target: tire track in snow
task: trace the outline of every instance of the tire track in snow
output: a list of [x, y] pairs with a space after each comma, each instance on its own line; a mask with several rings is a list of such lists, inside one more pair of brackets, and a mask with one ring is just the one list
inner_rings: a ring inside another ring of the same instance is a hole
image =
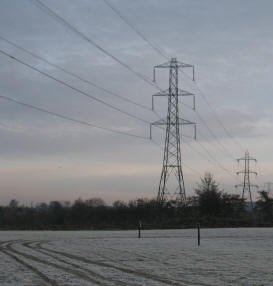
[[[40, 244], [45, 242], [24, 242], [22, 245], [33, 250], [48, 256], [53, 258], [58, 261], [69, 265], [89, 273], [97, 278], [104, 280], [113, 282], [117, 285], [122, 285], [126, 286], [129, 284], [119, 280], [107, 277], [104, 276], [100, 274], [89, 269], [83, 267], [77, 264], [64, 260], [57, 256], [47, 252], [41, 249], [39, 249]], [[37, 243], [36, 247], [30, 245], [34, 243]]]
[[[25, 258], [30, 260], [34, 262], [36, 262], [50, 266], [56, 269], [59, 269], [64, 271], [70, 274], [72, 274], [83, 280], [94, 283], [95, 284], [100, 286], [104, 286], [106, 285], [105, 283], [90, 277], [83, 272], [83, 271], [71, 269], [66, 267], [49, 261], [45, 261], [35, 256], [28, 254], [22, 252], [15, 249], [11, 246], [12, 244], [13, 243], [9, 243], [6, 247], [7, 248], [9, 252], [14, 253]], [[51, 284], [54, 285], [58, 285], [56, 284]]]
[[8, 251], [1, 248], [0, 250], [5, 254], [19, 263], [30, 270], [38, 276], [44, 281], [49, 284], [53, 286], [57, 286], [59, 285], [56, 281], [51, 279], [46, 275], [33, 266], [22, 260]]
[[[178, 282], [168, 280], [162, 277], [152, 274], [141, 271], [138, 271], [127, 267], [114, 265], [103, 262], [96, 261], [83, 257], [76, 255], [71, 254], [64, 252], [50, 249], [42, 246], [42, 242], [39, 247], [41, 249], [46, 251], [64, 256], [68, 258], [80, 261], [85, 263], [112, 269], [118, 270], [125, 273], [130, 274], [131, 274], [157, 282], [164, 283], [167, 285], [176, 286], [187, 286], [190, 284], [182, 284]], [[191, 283], [187, 281], [183, 282], [181, 283]]]
[[[126, 264], [123, 262], [118, 262], [114, 259], [105, 255], [101, 254], [97, 252], [91, 252], [93, 253], [100, 257], [104, 259], [115, 263], [123, 266]], [[193, 282], [180, 279], [175, 281], [178, 281], [176, 282], [187, 283], [187, 285], [198, 286], [210, 286], [210, 284], [205, 284], [207, 283], [200, 282], [197, 284]], [[127, 250], [123, 250], [121, 251], [130, 255], [134, 254], [135, 255], [135, 253], [131, 251]], [[148, 257], [141, 254], [136, 254], [138, 257], [142, 257], [142, 258], [147, 260], [148, 258]], [[108, 247], [107, 249], [108, 249], [113, 252], [117, 252], [117, 250], [113, 248]], [[156, 259], [157, 262], [165, 262], [162, 260]]]
[[[122, 266], [125, 266], [125, 263], [121, 262], [117, 262], [116, 260], [111, 257], [109, 257], [105, 255], [103, 255], [97, 252], [91, 252], [98, 256], [104, 259], [112, 262], [116, 264], [118, 264]], [[197, 286], [210, 286], [210, 284], [208, 284], [200, 282], [197, 284], [190, 281], [185, 281], [187, 280], [178, 279], [180, 280], [176, 280], [176, 282], [187, 283], [186, 285]], [[128, 253], [133, 254], [133, 252], [126, 250], [124, 250]], [[161, 260], [157, 260], [155, 261], [159, 262], [157, 261], [162, 262]], [[107, 248], [110, 249], [111, 251], [111, 248]], [[145, 257], [146, 259], [148, 258], [146, 257]], [[112, 250], [114, 250], [113, 248]], [[139, 272], [141, 272], [140, 270]]]
[[[123, 249], [122, 252], [125, 253], [126, 253], [131, 256], [132, 254], [140, 258], [141, 259], [145, 259], [146, 261], [149, 257], [142, 254], [133, 252], [128, 250]], [[112, 247], [104, 247], [104, 250], [108, 250], [107, 249], [113, 252], [118, 252], [121, 250], [118, 250]], [[100, 255], [102, 254], [97, 254]]]
[[23, 240], [17, 239], [19, 240], [11, 240], [1, 241], [0, 244], [0, 248], [4, 247], [6, 243], [7, 244], [12, 242], [13, 243], [18, 242]]

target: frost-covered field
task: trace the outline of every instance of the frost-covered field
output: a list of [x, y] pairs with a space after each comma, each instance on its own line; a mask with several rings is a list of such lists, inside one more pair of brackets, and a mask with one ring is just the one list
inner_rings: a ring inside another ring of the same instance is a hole
[[137, 231], [61, 231], [25, 232], [16, 231], [0, 232], [0, 285], [22, 285], [26, 286], [35, 285], [39, 286], [48, 285], [133, 285], [188, 285], [248, 285], [273, 285], [273, 229], [211, 229], [201, 230], [201, 246], [197, 247], [196, 230], [173, 230], [143, 231], [143, 239], [137, 239]]

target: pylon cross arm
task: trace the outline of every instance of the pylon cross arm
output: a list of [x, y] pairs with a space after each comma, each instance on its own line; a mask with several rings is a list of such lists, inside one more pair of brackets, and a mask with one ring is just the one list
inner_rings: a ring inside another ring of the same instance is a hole
[[179, 118], [179, 124], [182, 125], [195, 125], [197, 124], [188, 120]]
[[[178, 90], [178, 94], [176, 95], [181, 96], [193, 96], [194, 94], [185, 90], [179, 89]], [[167, 90], [163, 90], [159, 92], [154, 94], [153, 96], [169, 96], [170, 92], [169, 94], [169, 89]]]
[[[192, 109], [195, 110], [195, 94], [192, 93], [185, 90], [179, 89], [178, 90], [177, 96], [180, 96], [185, 97], [189, 96], [193, 97], [193, 105]], [[170, 96], [170, 91], [168, 90], [163, 90], [157, 93], [152, 95], [152, 110], [154, 110], [154, 97], [161, 97]]]
[[194, 65], [189, 64], [177, 61], [174, 57], [171, 61], [158, 65], [154, 66], [153, 75], [153, 80], [155, 83], [155, 70], [158, 68], [170, 68], [168, 69], [174, 68], [178, 69], [182, 68], [192, 68], [192, 71], [193, 81], [195, 81], [195, 76]]
[[177, 64], [178, 68], [194, 68], [194, 65], [189, 64], [181, 62], [178, 61]]
[[[185, 119], [179, 118], [178, 120], [174, 122], [170, 122], [169, 124], [172, 125], [177, 125], [175, 124], [184, 125], [196, 125], [196, 123], [190, 121]], [[150, 123], [152, 125], [168, 125], [167, 120], [165, 119], [160, 119], [160, 120]]]
[[247, 171], [247, 172], [244, 170], [243, 170], [236, 172], [237, 175], [240, 174], [250, 173], [253, 174], [258, 175], [258, 173], [254, 171]]
[[[258, 188], [259, 188], [259, 186], [254, 184], [247, 184], [247, 186]], [[239, 187], [243, 187], [246, 185], [242, 184], [238, 184], [234, 186], [237, 188]]]
[[247, 157], [247, 158], [244, 157], [242, 158], [237, 159], [238, 163], [240, 161], [253, 161], [257, 162], [257, 159], [251, 157]]

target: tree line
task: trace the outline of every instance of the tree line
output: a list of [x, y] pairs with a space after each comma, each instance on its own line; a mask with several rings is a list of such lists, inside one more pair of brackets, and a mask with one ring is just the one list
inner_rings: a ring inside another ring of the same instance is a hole
[[273, 226], [273, 199], [267, 191], [259, 191], [259, 197], [252, 209], [239, 195], [233, 194], [229, 194], [219, 188], [212, 175], [208, 173], [202, 178], [195, 191], [195, 195], [189, 198], [187, 205], [182, 205], [175, 201], [170, 201], [159, 205], [155, 199], [140, 198], [126, 202], [118, 200], [111, 205], [107, 205], [101, 198], [92, 198], [87, 200], [77, 199], [73, 203], [67, 202], [51, 201], [49, 204], [43, 203], [38, 204], [33, 207], [22, 206], [14, 199], [10, 201], [9, 205], [0, 207], [0, 229], [5, 230], [89, 230], [116, 229], [136, 229], [140, 221], [143, 228], [149, 229], [162, 228], [188, 228], [195, 227], [198, 223], [203, 227], [232, 227], [255, 226]]

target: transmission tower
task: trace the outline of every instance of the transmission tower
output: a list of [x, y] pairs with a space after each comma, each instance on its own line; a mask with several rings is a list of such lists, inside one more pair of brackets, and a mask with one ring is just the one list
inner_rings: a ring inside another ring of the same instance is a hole
[[238, 170], [237, 175], [242, 174], [244, 175], [244, 180], [242, 184], [235, 185], [236, 189], [238, 187], [242, 187], [242, 199], [244, 199], [246, 195], [247, 192], [249, 197], [251, 203], [251, 207], [253, 208], [253, 204], [252, 197], [251, 188], [253, 187], [258, 188], [258, 186], [250, 183], [250, 174], [254, 174], [257, 175], [257, 172], [251, 171], [250, 170], [250, 161], [254, 161], [257, 162], [257, 160], [256, 159], [249, 156], [249, 152], [247, 150], [245, 153], [245, 156], [242, 158], [237, 159], [238, 163], [241, 161], [244, 161], [244, 170], [239, 171]]
[[158, 93], [152, 96], [152, 107], [154, 110], [154, 96], [166, 96], [168, 100], [168, 105], [167, 118], [159, 120], [150, 124], [150, 138], [152, 138], [152, 126], [166, 126], [165, 144], [162, 170], [159, 184], [157, 200], [160, 204], [170, 200], [175, 200], [179, 203], [185, 204], [186, 200], [186, 195], [181, 161], [180, 138], [180, 125], [190, 125], [194, 124], [195, 128], [195, 138], [196, 136], [196, 127], [195, 123], [189, 121], [179, 117], [179, 103], [178, 98], [181, 96], [193, 96], [193, 110], [195, 107], [195, 100], [193, 94], [184, 90], [178, 88], [178, 73], [179, 69], [188, 68], [192, 68], [193, 80], [194, 80], [194, 66], [176, 61], [176, 58], [172, 58], [171, 61], [165, 63], [154, 67], [154, 82], [155, 80], [155, 70], [158, 68], [169, 68], [169, 89]]
[[271, 182], [266, 182], [264, 185], [264, 188], [269, 194], [272, 190], [273, 183]]

